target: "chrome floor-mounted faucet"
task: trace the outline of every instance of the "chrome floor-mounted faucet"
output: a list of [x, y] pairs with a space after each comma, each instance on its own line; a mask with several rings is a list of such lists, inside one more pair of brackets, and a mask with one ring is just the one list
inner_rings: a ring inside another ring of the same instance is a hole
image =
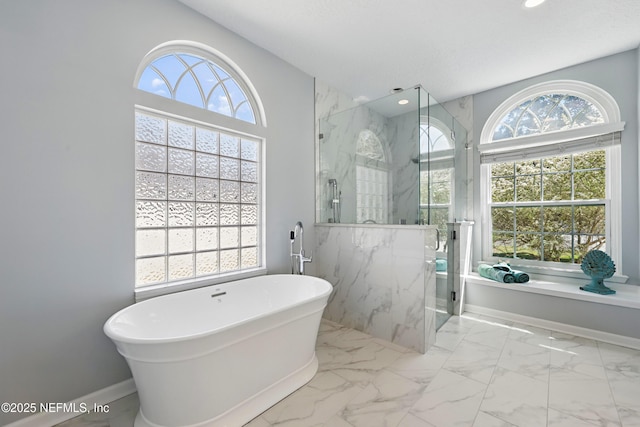
[[[291, 245], [290, 254], [292, 266], [292, 274], [297, 274], [304, 275], [304, 264], [308, 262], [312, 262], [312, 253], [309, 257], [305, 257], [304, 244], [304, 230], [302, 222], [298, 221], [295, 226], [294, 230], [290, 232], [290, 241]], [[297, 238], [299, 241], [299, 249], [297, 253], [294, 253], [294, 245]]]

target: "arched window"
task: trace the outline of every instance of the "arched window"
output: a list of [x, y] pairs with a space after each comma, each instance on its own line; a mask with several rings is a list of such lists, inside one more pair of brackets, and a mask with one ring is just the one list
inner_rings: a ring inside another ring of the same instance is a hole
[[388, 181], [387, 158], [382, 143], [376, 134], [370, 130], [366, 129], [360, 132], [356, 144], [356, 223], [373, 221], [384, 224], [388, 223], [389, 208], [388, 193]]
[[479, 148], [482, 166], [481, 185], [483, 213], [483, 259], [506, 259], [516, 263], [534, 265], [542, 261], [551, 267], [555, 263], [577, 268], [588, 251], [598, 249], [606, 251], [619, 263], [620, 209], [620, 132], [624, 127], [617, 104], [609, 94], [596, 86], [576, 81], [555, 81], [533, 86], [512, 96], [500, 105], [489, 118], [482, 131]]
[[441, 232], [441, 236], [446, 237], [447, 223], [453, 221], [451, 207], [454, 196], [454, 159], [455, 137], [451, 128], [442, 121], [434, 117], [424, 116], [420, 128], [420, 218], [422, 223], [437, 225]]
[[136, 181], [136, 288], [166, 288], [166, 284], [190, 286], [212, 284], [222, 276], [250, 273], [264, 268], [262, 188], [264, 139], [264, 116], [260, 101], [248, 80], [231, 61], [212, 49], [200, 44], [182, 42], [160, 45], [144, 58], [134, 84], [140, 90], [135, 111]]

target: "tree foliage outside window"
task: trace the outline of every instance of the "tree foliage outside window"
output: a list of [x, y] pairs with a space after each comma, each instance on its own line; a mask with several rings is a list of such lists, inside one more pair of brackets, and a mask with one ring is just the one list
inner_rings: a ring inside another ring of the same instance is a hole
[[491, 189], [492, 255], [501, 258], [514, 258], [571, 263], [580, 263], [587, 252], [594, 249], [606, 250], [605, 150], [596, 150], [577, 154], [571, 154], [540, 159], [491, 164]]

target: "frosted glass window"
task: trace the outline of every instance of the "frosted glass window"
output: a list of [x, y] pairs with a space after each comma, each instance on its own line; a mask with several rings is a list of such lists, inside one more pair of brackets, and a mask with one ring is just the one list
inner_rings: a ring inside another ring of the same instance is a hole
[[259, 266], [260, 230], [260, 207], [259, 203], [260, 175], [260, 140], [234, 134], [228, 130], [221, 131], [216, 128], [176, 117], [164, 118], [160, 114], [137, 111], [136, 116], [136, 138], [136, 164], [136, 287], [220, 274]]

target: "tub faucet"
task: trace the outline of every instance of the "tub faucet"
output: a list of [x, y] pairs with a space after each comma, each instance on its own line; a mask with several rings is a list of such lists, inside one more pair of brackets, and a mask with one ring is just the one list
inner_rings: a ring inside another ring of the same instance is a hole
[[[291, 243], [291, 247], [290, 254], [292, 262], [292, 274], [297, 274], [304, 275], [304, 264], [308, 262], [312, 262], [312, 255], [305, 257], [304, 244], [304, 230], [302, 222], [298, 221], [295, 226], [294, 230], [290, 232]], [[298, 253], [294, 253], [294, 244], [297, 237], [299, 236], [299, 249]]]

